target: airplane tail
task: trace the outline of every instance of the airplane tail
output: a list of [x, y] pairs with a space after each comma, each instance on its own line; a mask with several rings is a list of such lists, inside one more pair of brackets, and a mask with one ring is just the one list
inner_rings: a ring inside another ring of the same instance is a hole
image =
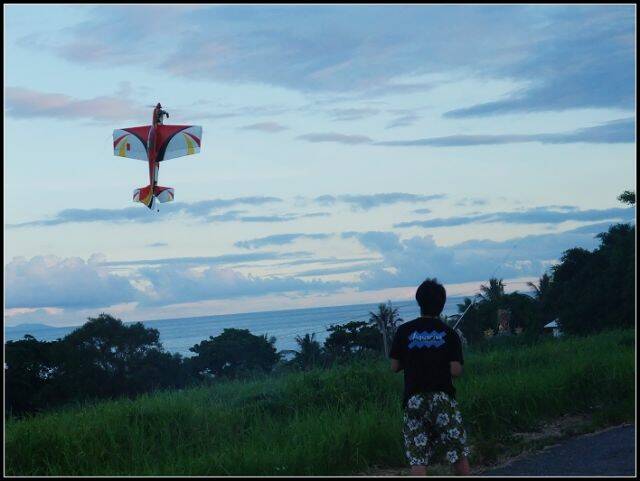
[[154, 208], [154, 199], [156, 199], [162, 203], [173, 201], [174, 197], [174, 189], [169, 187], [155, 186], [152, 191], [151, 185], [140, 188], [134, 190], [133, 201], [142, 203], [150, 209]]
[[174, 189], [170, 187], [155, 186], [154, 191], [154, 195], [160, 203], [170, 202], [174, 200]]
[[133, 199], [134, 202], [138, 202], [142, 203], [151, 209], [152, 208], [153, 200], [152, 190], [150, 185], [140, 188], [134, 190]]

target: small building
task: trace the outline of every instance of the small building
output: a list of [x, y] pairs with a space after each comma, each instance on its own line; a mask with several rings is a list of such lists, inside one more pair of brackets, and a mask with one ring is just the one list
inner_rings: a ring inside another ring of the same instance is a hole
[[558, 319], [555, 319], [544, 326], [545, 331], [546, 330], [551, 330], [553, 337], [560, 337], [562, 336], [562, 332], [558, 323]]

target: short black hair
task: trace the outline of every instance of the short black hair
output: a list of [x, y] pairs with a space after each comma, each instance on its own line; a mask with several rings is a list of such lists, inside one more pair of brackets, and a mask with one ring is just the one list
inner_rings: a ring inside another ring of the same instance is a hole
[[443, 310], [446, 300], [446, 291], [443, 285], [438, 282], [436, 278], [428, 278], [417, 289], [415, 297], [420, 307], [421, 314], [424, 315], [438, 316]]

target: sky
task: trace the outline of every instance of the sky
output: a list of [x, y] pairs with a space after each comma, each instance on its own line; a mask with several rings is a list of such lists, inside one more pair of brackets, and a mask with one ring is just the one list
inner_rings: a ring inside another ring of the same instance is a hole
[[[509, 288], [521, 290], [555, 264], [568, 247], [596, 248], [598, 234], [616, 222], [635, 221], [635, 210], [616, 199], [623, 190], [635, 190], [635, 131], [636, 13], [634, 5], [510, 5], [350, 5], [156, 6], [4, 5], [4, 278], [5, 326], [36, 322], [59, 326], [77, 324], [104, 311], [130, 321], [411, 299], [420, 281], [436, 276], [452, 295], [472, 295], [491, 275], [507, 279]], [[133, 190], [149, 183], [146, 163], [113, 155], [112, 130], [148, 124], [157, 101], [171, 114], [166, 123], [202, 125], [201, 154], [162, 162], [158, 184], [175, 188], [175, 202], [162, 204], [158, 213], [132, 201]]]

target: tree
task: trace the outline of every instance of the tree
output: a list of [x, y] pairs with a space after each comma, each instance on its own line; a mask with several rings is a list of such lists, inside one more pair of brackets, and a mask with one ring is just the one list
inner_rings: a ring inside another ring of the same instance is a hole
[[504, 284], [502, 279], [492, 278], [489, 281], [489, 285], [480, 285], [480, 294], [478, 294], [481, 300], [494, 304], [495, 306], [499, 306], [501, 301], [504, 296]]
[[398, 322], [402, 322], [398, 315], [398, 309], [393, 307], [392, 302], [388, 300], [387, 304], [379, 304], [377, 313], [370, 312], [370, 323], [376, 326], [382, 335], [385, 357], [388, 357], [391, 342], [396, 330]]
[[477, 343], [483, 339], [486, 331], [492, 331], [496, 329], [496, 315], [497, 309], [493, 304], [485, 298], [479, 296], [475, 302], [470, 298], [465, 298], [463, 303], [457, 305], [460, 316], [466, 312], [463, 318], [458, 325], [458, 329], [462, 332], [465, 339], [471, 344]]
[[96, 318], [89, 318], [87, 323], [58, 341], [46, 342], [38, 341], [30, 335], [19, 341], [6, 343], [6, 373], [8, 396], [7, 408], [12, 412], [18, 414], [46, 409], [74, 401], [130, 396], [160, 388], [183, 387], [189, 380], [180, 355], [163, 352], [157, 329], [147, 329], [140, 322], [127, 326], [122, 321], [107, 314], [101, 314]]
[[551, 277], [545, 272], [540, 278], [537, 284], [531, 282], [527, 282], [527, 285], [533, 289], [535, 299], [541, 302], [545, 299], [549, 291], [551, 282]]
[[279, 359], [275, 346], [275, 337], [268, 338], [264, 335], [253, 335], [246, 329], [227, 328], [219, 335], [203, 341], [188, 350], [197, 354], [191, 360], [191, 364], [197, 374], [206, 376], [236, 378], [254, 372], [269, 372]]
[[498, 319], [498, 311], [507, 307], [505, 304], [505, 287], [502, 279], [491, 278], [488, 285], [481, 285], [480, 289], [478, 305], [478, 314], [483, 320], [482, 324], [485, 331], [489, 329], [497, 329]]
[[295, 339], [299, 348], [293, 360], [294, 364], [295, 364], [302, 369], [307, 369], [315, 367], [321, 364], [323, 357], [322, 348], [319, 342], [315, 338], [315, 333], [309, 335], [308, 333], [301, 337], [297, 335]]
[[539, 279], [537, 284], [529, 282], [526, 284], [533, 289], [535, 302], [534, 307], [536, 312], [534, 320], [529, 324], [524, 326], [526, 334], [530, 336], [535, 337], [542, 334], [544, 330], [544, 325], [557, 317], [557, 313], [553, 305], [552, 298], [553, 292], [552, 277], [548, 273], [544, 273]]
[[608, 328], [633, 326], [635, 321], [635, 227], [628, 224], [617, 224], [611, 226], [608, 231], [597, 236], [602, 244], [592, 252], [584, 249], [575, 248], [565, 251], [559, 264], [552, 268], [552, 281], [548, 296], [552, 309], [558, 313], [559, 322], [564, 332], [576, 334], [587, 334]]
[[150, 353], [161, 350], [162, 346], [159, 341], [159, 333], [157, 329], [146, 328], [139, 322], [127, 326], [121, 320], [103, 312], [96, 318], [89, 318], [86, 323], [63, 338], [60, 346], [60, 355], [61, 369], [65, 374], [60, 380], [67, 390], [93, 397], [113, 397], [125, 394], [130, 395], [142, 392], [141, 388], [135, 381], [136, 376], [135, 372], [136, 366], [143, 364]]
[[626, 190], [621, 194], [618, 196], [618, 200], [624, 203], [632, 205], [635, 205], [635, 192]]
[[46, 392], [52, 374], [56, 368], [51, 351], [53, 342], [39, 341], [30, 335], [25, 335], [23, 339], [16, 341], [8, 341], [5, 345], [5, 393], [6, 409], [13, 414], [40, 411], [46, 404]]
[[383, 352], [382, 338], [377, 328], [364, 321], [352, 321], [341, 325], [332, 325], [327, 329], [330, 333], [325, 341], [324, 346], [325, 351], [331, 360], [342, 360], [347, 358], [354, 354], [369, 351]]
[[511, 331], [521, 327], [525, 331], [532, 333], [543, 330], [539, 323], [539, 319], [537, 309], [538, 304], [535, 298], [528, 295], [516, 292], [505, 295], [503, 300], [504, 306], [510, 311], [511, 319]]

